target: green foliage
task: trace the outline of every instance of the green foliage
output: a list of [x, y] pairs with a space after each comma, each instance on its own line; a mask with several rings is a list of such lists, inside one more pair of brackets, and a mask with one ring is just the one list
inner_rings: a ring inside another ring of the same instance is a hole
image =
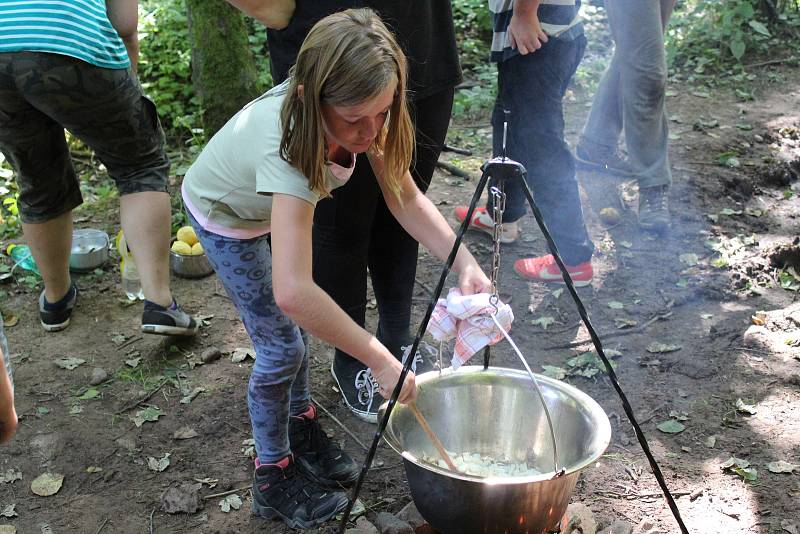
[[488, 61], [492, 35], [492, 23], [490, 14], [485, 0], [453, 0], [452, 5], [453, 17], [457, 43], [462, 66], [466, 71], [470, 71], [476, 67]]
[[[186, 7], [183, 0], [142, 0], [140, 6], [139, 27], [140, 47], [139, 76], [146, 92], [155, 102], [162, 124], [171, 136], [189, 140], [194, 144], [203, 144], [200, 102], [193, 87], [191, 77], [191, 49], [189, 41]], [[246, 22], [250, 47], [256, 61], [259, 89], [264, 90], [272, 85], [266, 41], [266, 27], [247, 17]]]
[[692, 70], [695, 74], [702, 74], [708, 70], [715, 71], [730, 65], [741, 64], [744, 58], [755, 55], [765, 55], [774, 50], [785, 50], [787, 43], [794, 42], [797, 47], [797, 32], [800, 27], [800, 7], [796, 1], [730, 0], [723, 2], [716, 0], [687, 0], [679, 5], [674, 14], [667, 31], [667, 52], [670, 65]]
[[191, 52], [188, 42], [188, 30], [185, 6], [181, 0], [144, 0], [140, 6], [139, 28], [140, 46], [139, 75], [144, 89], [155, 103], [163, 125], [170, 133], [183, 137], [201, 124], [199, 102], [191, 83]]

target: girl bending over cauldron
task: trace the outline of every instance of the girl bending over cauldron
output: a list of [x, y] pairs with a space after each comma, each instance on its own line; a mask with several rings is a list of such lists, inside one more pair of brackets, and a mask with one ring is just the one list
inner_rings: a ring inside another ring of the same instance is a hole
[[[414, 139], [406, 103], [406, 59], [391, 33], [370, 9], [335, 13], [318, 22], [307, 35], [289, 79], [241, 109], [210, 141], [185, 177], [182, 191], [189, 218], [211, 262], [236, 307], [255, 348], [256, 359], [249, 382], [247, 399], [256, 451], [252, 511], [263, 517], [279, 517], [292, 527], [311, 528], [326, 521], [344, 509], [348, 500], [342, 488], [352, 485], [358, 477], [359, 466], [322, 432], [315, 408], [309, 401], [308, 357], [300, 328], [352, 355], [370, 367], [382, 395], [387, 398], [399, 379], [401, 364], [378, 339], [357, 325], [312, 279], [311, 230], [315, 203], [349, 180], [357, 153], [366, 152], [389, 208], [405, 229], [442, 260], [450, 253], [455, 237], [446, 221], [414, 183], [409, 171]], [[462, 245], [453, 264], [463, 293], [470, 294], [487, 290], [490, 282], [469, 252]], [[409, 372], [402, 387], [399, 402], [412, 401], [416, 394], [415, 377]]]

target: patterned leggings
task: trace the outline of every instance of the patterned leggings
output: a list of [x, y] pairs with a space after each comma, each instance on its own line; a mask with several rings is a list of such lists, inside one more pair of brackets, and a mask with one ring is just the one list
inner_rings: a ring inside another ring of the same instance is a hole
[[255, 349], [256, 357], [249, 381], [247, 400], [256, 452], [261, 463], [273, 463], [289, 455], [288, 424], [289, 414], [302, 414], [309, 406], [308, 359], [301, 331], [276, 305], [272, 288], [271, 253], [267, 236], [244, 240], [220, 236], [203, 229], [191, 215], [186, 213], [190, 223], [194, 228], [210, 262], [236, 307]]

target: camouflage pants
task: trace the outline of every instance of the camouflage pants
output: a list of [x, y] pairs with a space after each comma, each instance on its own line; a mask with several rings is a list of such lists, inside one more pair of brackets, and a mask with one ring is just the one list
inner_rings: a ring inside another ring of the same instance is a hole
[[90, 147], [106, 167], [121, 195], [146, 191], [165, 191], [169, 172], [169, 162], [165, 152], [165, 138], [153, 103], [144, 96], [138, 82], [130, 71], [101, 68], [68, 56], [35, 52], [0, 53], [0, 149], [16, 171], [19, 194], [18, 205], [22, 222], [39, 223], [54, 219], [80, 205], [82, 200], [78, 179], [73, 168], [64, 134], [64, 128]]

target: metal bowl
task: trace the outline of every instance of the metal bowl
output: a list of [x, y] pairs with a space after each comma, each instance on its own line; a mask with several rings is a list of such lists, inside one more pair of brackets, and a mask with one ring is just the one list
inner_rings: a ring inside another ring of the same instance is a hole
[[78, 229], [73, 231], [72, 244], [70, 253], [69, 264], [70, 270], [77, 272], [86, 272], [100, 267], [105, 264], [109, 257], [109, 237], [107, 233], [96, 229]]
[[[560, 468], [565, 469], [565, 474], [555, 478], [551, 433], [541, 402], [527, 373], [511, 369], [468, 366], [457, 371], [431, 372], [417, 376], [418, 391], [417, 406], [448, 451], [478, 453], [496, 458], [506, 457], [519, 462], [525, 461], [543, 474], [534, 476], [485, 478], [457, 473], [420, 460], [422, 455], [437, 458], [437, 452], [408, 408], [398, 403], [391, 414], [384, 437], [388, 444], [402, 456], [411, 493], [418, 510], [434, 529], [444, 534], [507, 533], [543, 534], [557, 525], [565, 512], [580, 471], [592, 464], [603, 454], [610, 441], [610, 423], [602, 408], [586, 394], [568, 384], [536, 374], [553, 421]], [[380, 416], [384, 414], [388, 403], [383, 403]]]
[[170, 266], [172, 271], [178, 276], [185, 278], [201, 278], [209, 275], [214, 272], [212, 267], [205, 253], [198, 255], [183, 255], [170, 250]]

